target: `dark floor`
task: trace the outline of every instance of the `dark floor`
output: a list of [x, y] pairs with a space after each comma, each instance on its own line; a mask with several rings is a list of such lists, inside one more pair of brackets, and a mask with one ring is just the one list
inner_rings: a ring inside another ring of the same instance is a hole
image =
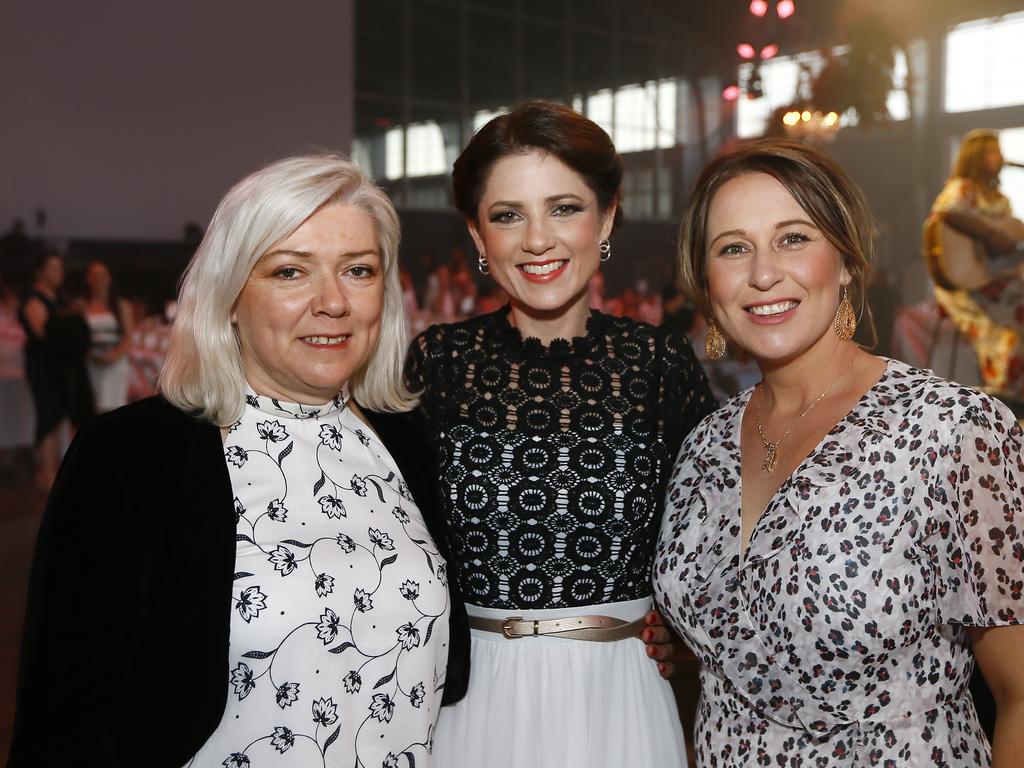
[[23, 620], [24, 603], [32, 552], [37, 529], [45, 500], [45, 494], [32, 488], [28, 481], [29, 475], [24, 457], [5, 455], [0, 463], [0, 759], [5, 765], [11, 739], [18, 649]]

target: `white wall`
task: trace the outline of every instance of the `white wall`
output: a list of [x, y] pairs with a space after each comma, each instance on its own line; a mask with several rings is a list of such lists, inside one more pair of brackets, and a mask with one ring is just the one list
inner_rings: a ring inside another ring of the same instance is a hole
[[0, 99], [0, 231], [6, 230], [14, 217], [23, 217], [33, 232], [33, 210], [41, 206], [50, 214], [46, 232], [55, 237], [178, 239], [187, 220], [206, 225], [219, 198], [239, 178], [267, 161], [315, 146], [349, 151], [353, 132], [354, 0], [173, 0], [164, 3], [133, 0], [9, 0], [0, 12]]

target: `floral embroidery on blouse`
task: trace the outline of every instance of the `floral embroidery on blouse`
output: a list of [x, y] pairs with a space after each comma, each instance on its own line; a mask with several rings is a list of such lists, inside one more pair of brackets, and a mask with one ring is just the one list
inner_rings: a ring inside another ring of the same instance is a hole
[[230, 637], [229, 697], [222, 721], [189, 766], [273, 766], [285, 759], [319, 766], [380, 766], [390, 764], [428, 765], [432, 735], [443, 689], [447, 654], [449, 606], [445, 563], [430, 538], [421, 515], [388, 452], [346, 405], [346, 392], [321, 407], [287, 403], [248, 392], [243, 417], [230, 429], [224, 449], [235, 498], [237, 541]]

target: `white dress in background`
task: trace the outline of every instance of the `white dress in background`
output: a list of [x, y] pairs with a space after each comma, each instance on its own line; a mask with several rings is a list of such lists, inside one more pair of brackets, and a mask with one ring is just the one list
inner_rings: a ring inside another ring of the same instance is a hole
[[448, 652], [449, 610], [446, 567], [391, 456], [368, 427], [346, 407], [343, 396], [321, 407], [285, 403], [249, 392], [243, 417], [227, 433], [225, 449], [238, 518], [230, 645], [229, 695], [221, 723], [188, 765], [196, 768], [312, 766], [394, 768], [431, 766], [430, 745], [441, 699]]
[[[87, 367], [94, 395], [97, 413], [115, 409], [127, 403], [129, 367], [127, 355], [123, 355], [111, 365], [98, 362], [91, 357], [87, 357]], [[90, 329], [91, 349], [98, 351], [107, 351], [119, 345], [122, 339], [122, 333], [119, 322], [114, 314], [110, 311], [96, 314], [87, 313], [85, 317]]]

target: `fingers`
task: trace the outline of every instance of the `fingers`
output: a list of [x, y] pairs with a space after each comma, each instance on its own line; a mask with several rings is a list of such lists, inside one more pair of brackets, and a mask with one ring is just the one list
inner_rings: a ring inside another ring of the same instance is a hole
[[665, 679], [671, 678], [675, 671], [675, 665], [671, 662], [665, 662], [658, 663], [658, 670], [660, 675]]
[[646, 627], [641, 633], [641, 638], [647, 645], [656, 644], [662, 644], [667, 643], [671, 644], [673, 638], [668, 628], [662, 625]]

